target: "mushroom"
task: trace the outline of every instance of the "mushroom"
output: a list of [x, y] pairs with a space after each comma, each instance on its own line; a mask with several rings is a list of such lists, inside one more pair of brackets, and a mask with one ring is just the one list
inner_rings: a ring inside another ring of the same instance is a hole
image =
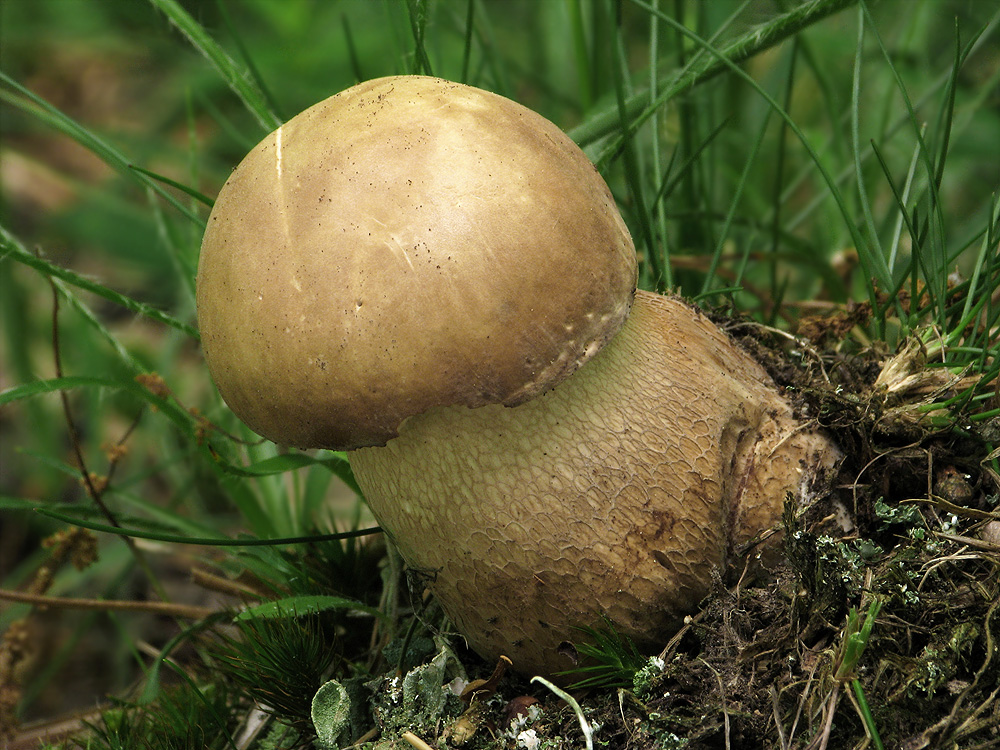
[[605, 183], [581, 150], [552, 123], [509, 99], [430, 76], [397, 76], [365, 82], [315, 105], [270, 134], [236, 168], [218, 195], [203, 241], [197, 284], [198, 317], [208, 367], [225, 401], [252, 429], [282, 445], [345, 450], [370, 508], [411, 569], [423, 574], [450, 619], [475, 650], [491, 661], [505, 653], [520, 672], [549, 675], [572, 666], [564, 644], [581, 639], [580, 628], [608, 622], [643, 648], [653, 649], [709, 591], [716, 572], [738, 563], [743, 548], [778, 525], [787, 494], [800, 498], [840, 454], [823, 432], [800, 420], [761, 366], [694, 308], [679, 298], [635, 291], [636, 261], [632, 242]]

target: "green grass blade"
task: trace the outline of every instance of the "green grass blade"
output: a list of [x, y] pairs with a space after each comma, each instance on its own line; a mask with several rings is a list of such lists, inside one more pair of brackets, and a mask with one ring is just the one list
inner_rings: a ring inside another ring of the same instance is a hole
[[[769, 266], [770, 275], [769, 284], [772, 289], [778, 289], [777, 262], [781, 235], [780, 231], [783, 205], [782, 198], [785, 167], [788, 149], [787, 122], [781, 121], [777, 139], [778, 149], [774, 172], [775, 177], [772, 195], [770, 216], [772, 227], [770, 249], [772, 260]], [[791, 110], [796, 68], [800, 45], [800, 35], [792, 39], [789, 55], [788, 69], [785, 79], [782, 107], [788, 111]]]
[[50, 281], [58, 294], [68, 302], [88, 325], [103, 339], [104, 339], [126, 367], [128, 373], [133, 377], [145, 371], [144, 367], [140, 362], [103, 323], [95, 312], [72, 292], [65, 283], [58, 279], [50, 278]]
[[[629, 135], [624, 142], [622, 151], [625, 176], [632, 202], [635, 206], [634, 215], [645, 256], [649, 265], [649, 273], [656, 288], [662, 289], [665, 275], [659, 261], [659, 256], [656, 250], [656, 242], [645, 192], [645, 183], [640, 157], [633, 138]], [[627, 133], [631, 133], [626, 119], [625, 102], [629, 94], [627, 64], [620, 29], [616, 29], [612, 37], [613, 44], [610, 65], [613, 76], [614, 91], [622, 119], [622, 130]], [[610, 19], [602, 19], [598, 21], [601, 25], [610, 24]], [[605, 7], [599, 4], [598, 8]]]
[[590, 74], [591, 57], [588, 51], [587, 34], [581, 0], [565, 0], [568, 13], [573, 56], [577, 78], [578, 98], [585, 111], [593, 106], [594, 96], [591, 86], [593, 78]]
[[955, 99], [958, 87], [958, 76], [967, 55], [974, 45], [978, 35], [962, 50], [958, 19], [955, 18], [955, 57], [947, 87], [944, 106], [940, 113], [940, 120], [937, 131], [940, 144], [936, 147], [937, 158], [933, 173], [933, 180], [936, 188], [940, 190], [948, 154], [952, 130], [951, 126], [955, 113]]
[[[194, 696], [205, 708], [206, 716], [211, 718], [218, 732], [226, 741], [231, 750], [241, 750], [227, 726], [227, 720], [217, 706], [213, 704], [194, 680], [183, 667], [171, 660], [165, 660], [164, 663], [187, 685], [190, 695]], [[189, 719], [190, 712], [184, 708], [176, 708], [171, 702], [166, 706], [160, 705], [161, 717], [165, 713], [174, 713], [174, 720], [182, 722]], [[213, 737], [212, 733], [204, 726], [206, 722], [202, 718], [199, 730], [205, 737]], [[137, 659], [142, 660], [136, 653]]]
[[880, 737], [875, 721], [861, 685], [860, 680], [855, 679], [851, 681], [852, 689], [856, 698], [861, 715], [867, 731], [876, 750], [884, 750], [884, 745]]
[[[900, 209], [890, 246], [888, 263], [891, 272], [895, 273], [896, 264], [902, 228], [905, 222], [912, 240], [913, 236], [912, 227], [909, 223], [906, 205], [910, 198], [919, 158], [919, 145], [914, 148], [901, 194], [895, 190], [890, 179], [890, 185], [893, 189], [897, 204]], [[877, 151], [877, 145], [873, 142], [873, 152], [879, 160], [884, 174], [888, 177], [888, 169], [885, 161]]]
[[138, 705], [147, 705], [157, 699], [161, 694], [161, 682], [160, 677], [161, 667], [171, 653], [180, 645], [199, 633], [210, 628], [220, 622], [231, 619], [228, 612], [220, 612], [200, 622], [195, 623], [183, 629], [175, 635], [162, 647], [146, 673], [145, 685], [138, 699]]
[[252, 77], [246, 70], [242, 70], [228, 54], [212, 38], [204, 27], [200, 24], [175, 0], [149, 0], [188, 40], [194, 48], [208, 59], [231, 90], [237, 95], [265, 132], [271, 132], [281, 125], [281, 120], [273, 110]]
[[233, 119], [222, 110], [217, 102], [196, 90], [194, 98], [198, 106], [218, 127], [233, 144], [236, 151], [245, 153], [250, 151], [259, 141], [256, 131], [250, 134], [242, 132]]
[[[767, 111], [746, 161], [730, 202], [730, 206], [723, 223], [719, 237], [714, 249], [701, 291], [697, 298], [702, 299], [711, 293], [711, 289], [730, 230], [744, 191], [747, 185], [751, 169], [761, 148], [770, 120], [771, 112]], [[745, 248], [745, 252], [749, 252], [749, 243]]]
[[[679, 75], [671, 74], [663, 79], [659, 96], [650, 104], [648, 91], [637, 92], [626, 101], [625, 106], [629, 119], [636, 127], [651, 115], [651, 111], [682, 92], [702, 83], [792, 36], [807, 27], [855, 3], [858, 0], [810, 0], [769, 21], [766, 25], [751, 30], [697, 67]], [[570, 137], [582, 146], [587, 146], [616, 131], [622, 120], [616, 104], [595, 113], [569, 132]], [[681, 27], [675, 20], [641, 0], [630, 0], [633, 4], [662, 19], [668, 19], [670, 26]]]
[[[858, 252], [868, 255], [867, 259], [862, 258], [862, 263], [867, 267], [875, 267], [879, 265], [878, 259], [882, 259], [884, 265], [884, 256], [872, 213], [871, 202], [866, 190], [864, 173], [862, 167], [859, 129], [861, 116], [860, 110], [861, 78], [862, 64], [864, 59], [865, 17], [863, 8], [859, 8], [857, 15], [857, 35], [852, 82], [850, 118], [853, 156], [855, 172], [855, 186], [858, 192], [860, 206], [868, 232], [868, 242], [857, 247]], [[884, 284], [892, 280], [887, 263], [879, 280]]]
[[133, 164], [129, 164], [128, 168], [138, 172], [158, 182], [165, 184], [178, 190], [193, 198], [210, 209], [214, 206], [214, 201], [202, 193], [191, 187], [160, 174]]
[[275, 117], [281, 122], [288, 118], [281, 112], [281, 108], [266, 83], [245, 44], [242, 35], [233, 23], [224, 0], [217, 0], [216, 4], [226, 28], [236, 47], [249, 75], [253, 85], [260, 93], [267, 105], [270, 112], [275, 113]]
[[[917, 246], [917, 233], [905, 204], [906, 199], [905, 195], [909, 181], [909, 176], [902, 192], [898, 188], [890, 172], [889, 167], [881, 151], [875, 142], [871, 141], [872, 149], [893, 195], [899, 212], [899, 220], [906, 225], [913, 247]], [[898, 316], [902, 319], [907, 318], [897, 297], [898, 293], [905, 281], [908, 274], [902, 274], [895, 285], [886, 290], [891, 300], [886, 304], [895, 305]], [[911, 259], [909, 265], [911, 269], [914, 261]], [[914, 253], [914, 259], [919, 255]], [[891, 252], [895, 253], [895, 246]]]
[[[786, 123], [788, 127], [796, 136], [815, 164], [817, 169], [828, 188], [830, 196], [834, 201], [852, 238], [861, 258], [866, 259], [865, 271], [869, 278], [874, 278], [882, 289], [891, 285], [891, 277], [884, 259], [880, 254], [861, 251], [866, 242], [858, 230], [836, 181], [825, 166], [805, 134], [784, 108], [780, 106], [776, 100], [733, 61], [702, 38], [684, 27], [669, 16], [659, 12], [639, 0], [633, 0], [634, 3], [656, 14], [667, 23], [678, 30], [717, 59], [722, 66], [727, 68], [753, 88]], [[877, 304], [874, 288], [869, 285], [869, 296], [873, 306]]]
[[[610, 159], [619, 152], [624, 139], [644, 125], [660, 107], [664, 105], [669, 97], [665, 94], [661, 94], [649, 101], [646, 108], [636, 113], [630, 103], [634, 100], [634, 96], [627, 100], [625, 108], [627, 114], [628, 130], [611, 139], [596, 160], [599, 168], [603, 168]], [[713, 59], [706, 51], [707, 47], [701, 47], [688, 59], [683, 55], [679, 55], [679, 63], [681, 67], [665, 79], [673, 82], [686, 80], [693, 72], [704, 66], [704, 61]], [[680, 99], [681, 115], [681, 151], [690, 150], [690, 142], [684, 143], [694, 129], [690, 126], [694, 120], [691, 108], [685, 106], [683, 98], [679, 95], [688, 93], [689, 87], [675, 91], [673, 95]], [[749, 5], [749, 0], [745, 0], [743, 4], [720, 25], [706, 43], [708, 47], [712, 47], [730, 25]], [[683, 46], [682, 38], [688, 31], [674, 22], [674, 31], [683, 30], [677, 34], [679, 48]], [[665, 14], [649, 5], [654, 18], [663, 18]], [[698, 190], [692, 190], [691, 195], [697, 194]]]
[[475, 18], [475, 0], [467, 0], [467, 4], [464, 31], [464, 42], [462, 58], [460, 82], [467, 83], [469, 80], [472, 46], [472, 42], [475, 35], [474, 16]]
[[348, 53], [348, 57], [355, 83], [359, 83], [365, 80], [357, 50], [354, 37], [347, 14], [341, 14], [341, 23], [345, 42]]
[[[655, 234], [660, 240], [657, 248], [651, 250], [657, 257], [664, 290], [674, 286], [673, 271], [670, 261], [671, 247], [667, 240], [668, 236], [666, 210], [661, 191], [665, 185], [672, 159], [668, 163], [666, 171], [662, 162], [661, 139], [655, 135], [660, 133], [660, 108], [655, 108], [650, 118], [650, 128], [652, 133], [650, 154], [653, 185], [660, 185], [656, 198], [652, 201], [651, 208], [653, 212], [652, 220], [655, 225]], [[652, 15], [649, 20], [649, 57], [654, 64], [649, 65], [649, 77], [648, 81], [650, 102], [657, 98], [658, 84], [657, 68], [654, 62], [660, 59], [659, 44], [659, 19]], [[659, 0], [654, 0], [654, 7], [658, 7]]]
[[485, 59], [483, 64], [489, 71], [491, 78], [490, 89], [503, 96], [511, 97], [513, 91], [508, 68], [498, 51], [501, 47], [496, 38], [496, 34], [487, 11], [487, 7], [482, 4], [481, 0], [474, 0], [477, 4], [477, 22], [475, 27], [479, 49], [481, 49]]
[[303, 468], [318, 466], [326, 469], [346, 483], [357, 495], [362, 494], [350, 468], [349, 462], [345, 454], [341, 452], [330, 452], [327, 458], [313, 456], [302, 453], [289, 453], [264, 459], [246, 466], [237, 466], [229, 464], [223, 464], [222, 468], [229, 473], [244, 477], [262, 477], [276, 475]]
[[[990, 243], [994, 238], [993, 232], [987, 230], [982, 233], [982, 240], [968, 285], [968, 290], [964, 295], [964, 300], [958, 320], [946, 334], [945, 345], [955, 347], [963, 338], [968, 327], [973, 326], [974, 331], [979, 332], [973, 325], [974, 321], [982, 315], [985, 308], [993, 303], [993, 293], [997, 285], [986, 266], [990, 259], [990, 252], [996, 245]], [[992, 343], [990, 339], [994, 324], [993, 316], [987, 316], [985, 323], [981, 328], [981, 334], [983, 338], [982, 353], [982, 361], [985, 365], [985, 357]], [[996, 216], [1000, 206], [994, 197], [994, 211], [991, 218]], [[995, 226], [995, 218], [990, 222], [990, 227]], [[967, 346], [973, 342], [966, 340]]]
[[959, 69], [984, 37], [986, 30], [996, 22], [1000, 14], [994, 15], [989, 25], [979, 30], [963, 49], [956, 30], [956, 49], [954, 61], [945, 83], [945, 104], [939, 112], [935, 149], [925, 139], [925, 128], [921, 123], [897, 67], [893, 64], [892, 57], [874, 24], [867, 3], [862, 0], [860, 10], [868, 20], [872, 35], [895, 80], [897, 89], [903, 100], [911, 127], [915, 135], [927, 178], [926, 213], [923, 222], [917, 222], [916, 207], [910, 223], [918, 229], [912, 231], [914, 263], [911, 272], [911, 295], [919, 295], [917, 288], [918, 275], [913, 272], [918, 267], [926, 284], [925, 289], [931, 298], [931, 310], [935, 313], [938, 325], [945, 326], [944, 311], [947, 295], [948, 260], [945, 253], [946, 222], [940, 192], [940, 180], [953, 127], [955, 94]]
[[699, 144], [691, 154], [686, 156], [685, 161], [675, 169], [671, 168], [673, 158], [664, 176], [654, 199], [654, 203], [665, 202], [680, 184], [686, 171], [693, 168], [693, 166], [708, 148], [732, 121], [727, 118], [721, 121]]
[[194, 434], [194, 420], [192, 415], [172, 402], [156, 395], [146, 388], [131, 380], [89, 376], [66, 376], [33, 381], [0, 391], [0, 406], [20, 400], [54, 392], [84, 388], [89, 389], [106, 389], [127, 393], [155, 407], [190, 436]]
[[119, 527], [88, 520], [77, 514], [67, 514], [44, 507], [36, 507], [32, 510], [39, 514], [72, 525], [113, 535], [190, 546], [235, 547], [268, 547], [315, 543], [329, 541], [338, 541], [381, 533], [381, 529], [376, 527], [329, 534], [273, 538], [257, 538], [249, 537], [236, 539], [222, 535], [204, 538]]
[[72, 271], [61, 267], [27, 251], [7, 230], [0, 226], [0, 262], [10, 259], [37, 270], [46, 277], [58, 279], [78, 288], [94, 294], [125, 309], [175, 329], [197, 340], [200, 336], [195, 328], [145, 303], [140, 302]]
[[301, 595], [270, 601], [245, 609], [233, 619], [237, 622], [256, 619], [299, 617], [333, 609], [359, 611], [380, 618], [386, 618], [385, 614], [376, 608], [368, 606], [356, 600], [342, 597], [323, 595]]
[[434, 75], [431, 63], [425, 47], [426, 30], [428, 13], [428, 5], [427, 0], [407, 0], [406, 5], [414, 44], [413, 59], [411, 73], [417, 75]]

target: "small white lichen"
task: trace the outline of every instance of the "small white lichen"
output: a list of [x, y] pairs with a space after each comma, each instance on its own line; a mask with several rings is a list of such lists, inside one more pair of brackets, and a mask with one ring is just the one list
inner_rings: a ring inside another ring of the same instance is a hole
[[516, 740], [518, 748], [524, 748], [524, 750], [537, 750], [540, 746], [540, 741], [535, 730], [533, 729], [529, 729], [518, 734]]

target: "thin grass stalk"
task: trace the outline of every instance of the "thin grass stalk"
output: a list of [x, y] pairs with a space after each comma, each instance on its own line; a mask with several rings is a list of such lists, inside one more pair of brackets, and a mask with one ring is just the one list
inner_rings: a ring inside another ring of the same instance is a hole
[[[919, 110], [939, 92], [952, 79], [950, 70], [938, 76], [915, 102], [909, 102], [908, 95], [895, 67], [890, 65], [890, 69], [897, 78], [897, 86], [907, 106], [905, 111], [882, 134], [883, 139], [890, 139], [908, 123], [917, 128], [920, 135], [918, 142], [921, 156], [925, 155], [925, 142], [926, 124], [918, 124], [914, 112]], [[801, 225], [825, 201], [825, 196], [819, 194], [785, 223], [788, 229], [793, 230]], [[814, 163], [807, 163], [789, 183], [781, 197], [784, 203], [797, 192], [802, 182], [814, 169]], [[981, 93], [967, 106], [970, 111], [976, 111], [1000, 79], [1000, 70], [981, 89]], [[1000, 23], [999, 9], [978, 37], [970, 53], [977, 51], [988, 37], [994, 27]], [[870, 18], [869, 29], [886, 59], [891, 59], [876, 28]], [[831, 147], [844, 154], [845, 150], [839, 137], [840, 128], [832, 128]], [[852, 165], [836, 175], [837, 185], [843, 185], [855, 172]], [[830, 99], [831, 122], [838, 122], [843, 117]], [[822, 66], [814, 65], [814, 76], [821, 81], [824, 77]], [[799, 36], [805, 52], [811, 49], [808, 36]], [[866, 151], [861, 157], [863, 164], [874, 154]], [[849, 111], [844, 117], [850, 119]], [[819, 152], [825, 154], [826, 148]]]
[[[858, 0], [810, 0], [777, 17], [765, 25], [747, 33], [718, 53], [714, 58], [703, 58], [702, 64], [695, 68], [665, 77], [660, 94], [650, 106], [648, 91], [638, 92], [625, 103], [626, 112], [634, 127], [641, 125], [650, 115], [652, 110], [678, 95], [771, 47], [824, 18], [854, 3]], [[620, 114], [615, 106], [599, 111], [568, 133], [581, 146], [590, 145], [603, 137], [615, 132], [620, 122]], [[641, 0], [629, 0], [635, 5], [661, 18], [667, 16]], [[740, 11], [750, 6], [748, 2], [740, 6]]]
[[48, 280], [60, 296], [66, 300], [89, 326], [104, 340], [119, 358], [129, 376], [134, 377], [147, 370], [142, 364], [100, 320], [93, 310], [79, 299], [60, 279], [50, 276]]
[[543, 677], [536, 676], [531, 678], [532, 683], [536, 682], [543, 685], [557, 696], [565, 701], [573, 710], [577, 718], [585, 738], [585, 745], [588, 750], [593, 750], [593, 729], [587, 720], [581, 707], [575, 698]]
[[[669, 78], [676, 80], [683, 77], [703, 63], [707, 56], [705, 48], [696, 49], [682, 69], [673, 68]], [[661, 94], [649, 103], [647, 107], [638, 117], [629, 119], [631, 132], [637, 131], [658, 108], [666, 104], [667, 99]], [[620, 149], [621, 145], [628, 133], [624, 132], [611, 139], [609, 143], [598, 156], [596, 162], [599, 168], [604, 166]], [[707, 41], [711, 45], [721, 38], [730, 25], [737, 20], [749, 5], [750, 0], [744, 0], [741, 6], [730, 15], [715, 31]], [[657, 11], [652, 17], [661, 18], [663, 12]]]
[[198, 331], [192, 326], [147, 304], [115, 291], [93, 280], [50, 262], [40, 256], [30, 253], [16, 237], [0, 224], [0, 260], [8, 258], [36, 270], [48, 278], [55, 278], [100, 297], [131, 312], [175, 329], [189, 337], [198, 340]]
[[577, 76], [578, 94], [581, 105], [585, 111], [590, 109], [593, 105], [593, 94], [591, 90], [589, 70], [590, 58], [588, 51], [587, 32], [583, 18], [581, 0], [565, 0], [567, 10], [569, 17], [570, 37]]
[[233, 41], [253, 84], [260, 93], [269, 109], [280, 122], [287, 119], [280, 106], [267, 84], [243, 40], [242, 36], [233, 23], [226, 4], [225, 0], [216, 0], [216, 5], [228, 33]]
[[[662, 291], [673, 287], [673, 273], [670, 261], [671, 248], [668, 238], [665, 206], [659, 191], [650, 208], [654, 212], [655, 236], [659, 238], [658, 247], [650, 249], [650, 254], [657, 256], [661, 278], [654, 282], [657, 290]], [[651, 166], [653, 183], [661, 186], [665, 184], [665, 177], [662, 165], [662, 147], [660, 133], [660, 109], [656, 108], [650, 118], [651, 138]], [[656, 71], [659, 58], [659, 20], [655, 15], [650, 17], [649, 32], [649, 78], [648, 82], [650, 103], [656, 100], [658, 85]], [[653, 7], [659, 9], [659, 0], [652, 0]]]
[[175, 0], [149, 0], [150, 4], [161, 12], [215, 68], [222, 79], [244, 104], [249, 113], [253, 115], [265, 133], [275, 130], [281, 123], [281, 119], [270, 107], [266, 98], [247, 71], [241, 69], [201, 25]]
[[[820, 92], [823, 103], [827, 113], [827, 120], [831, 123], [839, 123], [844, 117], [849, 115], [839, 101], [830, 78], [830, 66], [825, 64], [818, 59], [814, 44], [809, 34], [796, 34], [794, 38], [800, 57], [807, 67]], [[837, 127], [831, 127], [829, 132], [831, 137], [830, 144], [833, 152], [840, 161], [845, 161], [849, 148], [843, 137], [841, 129]], [[794, 189], [794, 181], [786, 190]]]
[[[814, 198], [786, 223], [787, 228], [794, 229], [802, 225], [816, 210], [825, 200], [825, 195], [819, 195]], [[800, 186], [802, 181], [816, 169], [814, 163], [810, 162], [803, 167], [798, 174], [789, 184], [783, 196], [783, 200], [787, 200]], [[945, 74], [937, 79], [924, 95], [914, 104], [917, 108], [921, 107], [932, 98], [939, 88], [946, 84], [949, 75]], [[913, 121], [909, 114], [902, 114], [885, 134], [886, 139], [892, 137], [907, 124]], [[835, 181], [838, 186], [844, 185], [855, 173], [855, 168], [852, 163], [836, 174]], [[861, 156], [862, 163], [866, 163], [872, 156], [871, 152], [864, 152]], [[829, 148], [825, 147], [817, 151], [822, 156], [826, 156]], [[830, 148], [840, 139], [833, 137], [829, 140]], [[850, 117], [849, 112], [844, 115], [844, 120], [848, 121]], [[833, 133], [838, 133], [838, 128], [832, 128]]]
[[425, 39], [427, 20], [427, 0], [407, 0], [406, 6], [411, 29], [413, 45], [413, 61], [410, 73], [415, 74], [434, 75], [430, 60], [425, 47]]
[[474, 0], [467, 0], [466, 13], [464, 31], [464, 41], [462, 58], [460, 82], [464, 83], [468, 83], [469, 79], [472, 45], [474, 33], [475, 4]]
[[287, 537], [257, 538], [246, 537], [236, 539], [222, 535], [215, 537], [198, 537], [122, 527], [88, 520], [79, 516], [60, 512], [46, 507], [35, 507], [35, 512], [46, 517], [83, 528], [129, 539], [140, 539], [165, 543], [190, 546], [225, 547], [283, 547], [289, 545], [343, 540], [355, 537], [375, 535], [381, 533], [381, 528], [377, 527], [325, 534]]
[[947, 325], [940, 310], [947, 300], [947, 284], [948, 274], [946, 254], [946, 222], [943, 202], [941, 198], [941, 181], [945, 164], [947, 160], [955, 111], [955, 101], [958, 73], [964, 62], [964, 57], [956, 18], [955, 23], [955, 59], [945, 94], [944, 106], [939, 111], [939, 120], [936, 130], [936, 155], [934, 170], [930, 176], [929, 195], [931, 199], [931, 239], [929, 246], [934, 272], [930, 277], [925, 279], [927, 286], [934, 289], [933, 296], [939, 301], [934, 310], [940, 326]]
[[[623, 159], [626, 182], [635, 208], [634, 214], [645, 251], [644, 255], [650, 268], [650, 274], [656, 284], [661, 284], [664, 276], [657, 251], [651, 211], [645, 193], [645, 185], [644, 172], [639, 151], [636, 147], [635, 139], [630, 137], [623, 145]], [[616, 25], [613, 36], [612, 57], [610, 64], [613, 75], [614, 92], [623, 117], [625, 117], [625, 102], [630, 94], [624, 48], [620, 26]], [[602, 4], [605, 9], [609, 10], [606, 5]]]
[[[955, 98], [958, 86], [958, 74], [964, 62], [965, 54], [962, 49], [957, 17], [955, 21], [955, 59], [946, 89], [946, 94], [944, 108], [939, 111], [939, 120], [936, 130], [938, 143], [935, 149], [937, 157], [932, 176], [935, 187], [940, 191], [949, 149], [951, 133], [951, 124], [954, 118], [955, 106]], [[967, 49], [972, 49], [970, 44]]]
[[[686, 157], [693, 152], [694, 132], [696, 128], [695, 113], [689, 97], [680, 95], [675, 102], [679, 130], [677, 147], [682, 157]], [[681, 212], [693, 212], [695, 207], [704, 204], [699, 202], [699, 161], [693, 161], [691, 168], [682, 172], [678, 193]], [[706, 222], [692, 222], [683, 222], [680, 227], [678, 242], [681, 249], [702, 247]], [[682, 70], [686, 68], [688, 62], [685, 50], [685, 39], [679, 28], [675, 28], [676, 69]], [[680, 25], [685, 25], [685, 0], [673, 0], [673, 15]]]
[[198, 107], [218, 126], [220, 130], [234, 145], [239, 151], [248, 152], [256, 145], [259, 140], [256, 132], [252, 135], [241, 132], [240, 128], [226, 115], [213, 100], [196, 90], [194, 96]]
[[[484, 69], [488, 69], [492, 77], [492, 90], [501, 95], [512, 97], [512, 85], [508, 76], [507, 67], [500, 58], [497, 52], [498, 47], [493, 28], [489, 16], [481, 0], [474, 0], [477, 6], [475, 26], [476, 40], [483, 56], [480, 66]], [[472, 80], [476, 77], [469, 73]]]
[[[731, 122], [728, 118], [723, 120], [703, 139], [694, 152], [688, 156], [682, 164], [674, 169], [674, 162], [679, 152], [675, 149], [654, 199], [654, 203], [666, 202], [681, 182], [685, 171], [692, 168], [705, 151]], [[672, 212], [676, 215], [685, 215], [680, 212]]]
[[348, 54], [348, 59], [355, 83], [359, 83], [365, 80], [365, 76], [363, 72], [355, 43], [353, 34], [348, 17], [347, 13], [341, 13], [341, 26], [345, 44]]
[[[95, 473], [90, 470], [90, 465], [85, 456], [81, 437], [66, 389], [59, 389], [59, 394], [69, 439], [76, 461], [76, 468], [91, 503], [108, 522], [111, 527], [121, 528], [120, 520], [105, 500], [105, 490], [110, 484], [112, 471], [109, 471], [104, 480], [103, 486], [95, 480]], [[56, 378], [62, 378], [64, 374], [62, 365], [60, 317], [60, 300], [62, 293], [57, 279], [50, 277], [49, 281], [52, 292], [52, 329], [51, 344]], [[132, 538], [121, 537], [154, 593], [164, 602], [170, 601], [166, 591], [155, 575], [144, 551], [137, 546]]]
[[[865, 253], [861, 251], [864, 240], [851, 217], [844, 198], [832, 176], [822, 164], [818, 155], [806, 136], [786, 111], [755, 81], [731, 60], [725, 57], [703, 39], [679, 24], [673, 19], [661, 13], [656, 13], [659, 17], [704, 48], [735, 74], [751, 86], [786, 123], [800, 141], [814, 162], [829, 190], [830, 196], [834, 201], [859, 252], [859, 256], [872, 264], [864, 268], [870, 279], [874, 277], [881, 287], [888, 286], [888, 270], [884, 258], [874, 253]], [[868, 288], [869, 299], [873, 307], [877, 307], [877, 295], [874, 286], [869, 283]], [[632, 0], [639, 5], [641, 0]], [[651, 11], [648, 5], [641, 3]]]
[[[728, 238], [732, 223], [748, 181], [749, 174], [759, 152], [767, 130], [772, 112], [768, 110], [765, 114], [763, 121], [748, 155], [731, 199], [729, 208], [719, 234], [719, 238], [714, 249], [701, 291], [697, 298], [701, 299], [712, 293], [711, 285], [720, 262], [726, 239]], [[744, 248], [744, 260], [749, 250], [748, 243]]]
[[[862, 263], [867, 268], [879, 268], [882, 272], [878, 279], [883, 287], [891, 282], [891, 274], [885, 261], [871, 209], [871, 202], [867, 194], [864, 174], [861, 166], [859, 129], [860, 121], [860, 99], [862, 62], [864, 58], [865, 18], [863, 8], [859, 8], [857, 15], [857, 38], [852, 81], [851, 120], [851, 130], [852, 148], [855, 171], [855, 186], [858, 193], [858, 198], [868, 235], [868, 243], [857, 243], [856, 250], [862, 256]], [[875, 322], [880, 334], [884, 335], [883, 325], [885, 321], [876, 316]], [[903, 311], [898, 299], [896, 303], [900, 313]]]
[[876, 750], [885, 750], [872, 713], [866, 698], [861, 682], [857, 679], [852, 679], [851, 684], [852, 690], [856, 699], [858, 708], [868, 736], [871, 740]]
[[[914, 217], [912, 224], [920, 229], [913, 233], [913, 253], [926, 285], [939, 325], [945, 325], [941, 312], [947, 296], [947, 263], [944, 257], [944, 233], [945, 222], [940, 195], [940, 176], [946, 154], [938, 149], [947, 148], [954, 115], [954, 102], [958, 71], [966, 59], [977, 47], [987, 27], [980, 30], [965, 47], [961, 47], [956, 27], [956, 49], [954, 62], [945, 85], [945, 107], [940, 111], [937, 130], [938, 154], [936, 160], [925, 136], [926, 129], [920, 124], [904, 83], [879, 33], [872, 22], [872, 34], [897, 84], [897, 88], [903, 99], [927, 174], [928, 213], [921, 224]], [[911, 271], [911, 294], [913, 299], [919, 299], [916, 274]], [[865, 0], [861, 0], [859, 11], [871, 21], [870, 11]], [[924, 252], [924, 247], [929, 247], [929, 259]], [[922, 240], [929, 236], [929, 243]]]
[[178, 231], [169, 219], [160, 202], [156, 200], [152, 192], [147, 189], [147, 202], [156, 226], [158, 237], [166, 250], [173, 269], [180, 282], [187, 302], [187, 314], [192, 320], [195, 315], [195, 288], [198, 258], [201, 237], [197, 233], [181, 238], [175, 237]]
[[[973, 268], [973, 273], [968, 284], [969, 291], [966, 295], [959, 318], [951, 330], [945, 332], [945, 347], [951, 347], [961, 341], [968, 345], [972, 343], [967, 336], [967, 329], [975, 327], [975, 321], [981, 318], [983, 310], [993, 297], [990, 289], [983, 289], [980, 293], [979, 288], [988, 249], [985, 236]], [[989, 328], [983, 332], [984, 338], [984, 344], [988, 344], [987, 338]], [[980, 347], [985, 351], [988, 345]]]
[[[892, 177], [889, 167], [880, 149], [875, 142], [870, 141], [871, 148], [882, 170], [886, 181], [894, 197], [899, 213], [899, 220], [906, 225], [909, 234], [911, 238], [911, 245], [915, 248], [918, 241], [917, 231], [907, 209], [904, 195], [897, 187], [895, 181]], [[908, 319], [898, 298], [898, 293], [908, 277], [911, 281], [919, 277], [915, 270], [915, 266], [919, 261], [918, 253], [914, 248], [904, 273], [900, 275], [898, 283], [886, 290], [890, 299], [885, 309], [894, 304], [898, 318], [905, 321]], [[912, 328], [915, 320], [915, 315], [912, 311], [916, 307], [914, 298], [910, 298], [914, 300], [909, 318], [908, 328]]]
[[[903, 227], [907, 222], [907, 216], [906, 205], [909, 201], [919, 157], [919, 146], [915, 146], [911, 158], [902, 190], [897, 200], [900, 211], [896, 219], [890, 246], [888, 264], [891, 272], [895, 272], [898, 251]], [[887, 166], [884, 159], [880, 157], [877, 151], [877, 146], [872, 142], [873, 151], [878, 158], [884, 174], [887, 173]]]
[[[778, 285], [777, 270], [777, 255], [780, 244], [780, 226], [782, 215], [782, 205], [781, 198], [784, 179], [785, 161], [787, 153], [787, 123], [780, 121], [777, 137], [777, 158], [774, 170], [774, 187], [772, 195], [771, 221], [772, 225], [771, 244], [771, 261], [769, 266], [770, 288], [776, 289]], [[789, 54], [788, 71], [785, 82], [783, 106], [787, 112], [791, 110], [796, 64], [798, 58], [799, 42], [800, 36], [795, 36], [792, 41]]]

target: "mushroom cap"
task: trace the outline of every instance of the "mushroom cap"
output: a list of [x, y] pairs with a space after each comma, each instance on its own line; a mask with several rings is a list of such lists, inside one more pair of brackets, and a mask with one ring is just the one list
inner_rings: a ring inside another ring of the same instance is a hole
[[634, 247], [607, 186], [583, 152], [551, 122], [507, 98], [429, 76], [399, 76], [368, 81], [312, 106], [266, 137], [233, 172], [218, 196], [204, 236], [197, 280], [198, 319], [208, 367], [225, 401], [253, 430], [277, 442], [300, 447], [353, 448], [386, 444], [406, 419], [440, 405], [520, 404], [550, 389], [592, 357], [620, 328], [629, 312], [637, 276]]

